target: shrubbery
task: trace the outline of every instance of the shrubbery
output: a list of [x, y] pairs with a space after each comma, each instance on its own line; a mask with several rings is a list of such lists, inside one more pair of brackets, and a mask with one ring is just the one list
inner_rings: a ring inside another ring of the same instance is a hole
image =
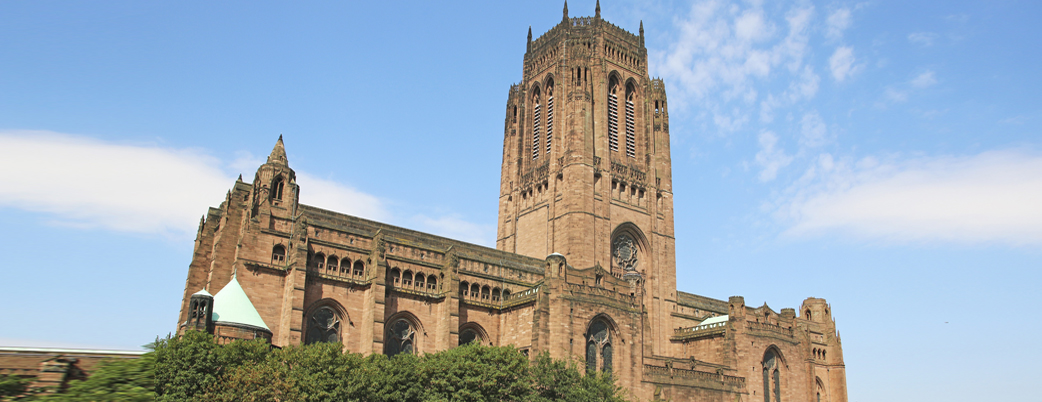
[[241, 341], [218, 346], [209, 334], [191, 331], [181, 337], [157, 341], [152, 351], [140, 359], [111, 361], [103, 364], [87, 380], [73, 382], [65, 393], [30, 399], [49, 401], [365, 401], [380, 402], [437, 401], [598, 401], [625, 401], [610, 375], [596, 373], [582, 376], [577, 363], [553, 360], [543, 353], [532, 362], [514, 347], [493, 347], [471, 344], [440, 352], [420, 356], [400, 355], [391, 358], [378, 354], [365, 357], [354, 353], [344, 353], [338, 344], [323, 343], [277, 349], [259, 341]]

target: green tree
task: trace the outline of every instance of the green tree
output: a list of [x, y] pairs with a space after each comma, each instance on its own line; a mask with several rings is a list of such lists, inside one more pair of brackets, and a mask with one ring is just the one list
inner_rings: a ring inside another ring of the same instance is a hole
[[473, 402], [496, 401], [524, 401], [532, 392], [532, 384], [530, 380], [528, 359], [516, 349], [512, 347], [499, 347], [481, 346], [476, 343], [470, 343], [460, 347], [424, 356], [421, 368], [421, 378], [428, 389], [424, 398], [429, 401], [452, 401]]
[[196, 400], [217, 383], [222, 363], [219, 353], [220, 347], [214, 341], [212, 335], [199, 331], [187, 331], [180, 337], [171, 339], [155, 349], [155, 390], [158, 401], [189, 401]]
[[19, 376], [11, 375], [0, 375], [0, 401], [6, 401], [22, 395], [27, 391], [28, 387], [35, 378], [23, 378]]
[[141, 402], [153, 401], [157, 398], [154, 389], [154, 382], [156, 362], [154, 353], [147, 353], [140, 358], [134, 359], [109, 359], [102, 361], [86, 380], [71, 382], [64, 392], [39, 396], [37, 400], [49, 402], [114, 402], [118, 401]]

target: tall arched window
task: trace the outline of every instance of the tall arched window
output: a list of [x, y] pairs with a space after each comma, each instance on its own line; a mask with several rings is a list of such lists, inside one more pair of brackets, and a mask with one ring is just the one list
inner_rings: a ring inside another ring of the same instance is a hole
[[480, 286], [476, 283], [471, 285], [470, 292], [470, 297], [474, 299], [478, 299], [479, 298], [480, 290]]
[[323, 269], [325, 264], [325, 255], [321, 253], [317, 253], [314, 257], [314, 263], [313, 267], [317, 270], [319, 270], [319, 271]]
[[425, 287], [425, 277], [421, 272], [417, 272], [415, 276], [415, 287], [420, 290], [423, 290]]
[[329, 342], [333, 343], [340, 342], [340, 320], [337, 313], [331, 308], [326, 305], [315, 310], [307, 320], [307, 332], [305, 342], [307, 344], [319, 342]]
[[614, 76], [612, 76], [609, 81], [608, 98], [608, 126], [609, 150], [617, 152], [618, 150], [618, 98], [617, 93], [619, 89], [619, 84], [618, 79]]
[[763, 375], [764, 397], [765, 402], [781, 402], [780, 369], [781, 361], [773, 349], [769, 349], [764, 356], [763, 363]]
[[532, 99], [533, 103], [533, 131], [532, 154], [533, 160], [538, 159], [540, 150], [541, 124], [542, 124], [541, 95], [537, 86], [534, 91]]
[[390, 272], [391, 280], [393, 285], [396, 286], [400, 285], [401, 281], [401, 271], [397, 268], [393, 268]]
[[462, 298], [466, 298], [470, 296], [469, 282], [463, 281], [460, 283], [459, 290]]
[[632, 83], [626, 85], [626, 155], [629, 157], [636, 157], [635, 124], [635, 99], [636, 91]]
[[491, 292], [491, 288], [486, 285], [481, 288], [481, 299], [484, 301], [488, 301], [490, 298]]
[[546, 97], [547, 95], [546, 104], [547, 104], [546, 109], [546, 155], [550, 154], [552, 146], [554, 118], [554, 82], [552, 78], [548, 80], [546, 87]]
[[402, 281], [402, 286], [405, 287], [411, 287], [412, 285], [413, 274], [411, 270], [407, 270], [403, 272]]
[[591, 323], [586, 335], [586, 357], [587, 371], [592, 372], [599, 369], [604, 372], [611, 373], [613, 365], [613, 358], [612, 339], [608, 324], [604, 319], [598, 319]]
[[285, 262], [286, 256], [286, 250], [284, 246], [280, 245], [274, 245], [272, 252], [272, 264], [280, 264]]
[[284, 185], [284, 181], [280, 175], [276, 180], [273, 186], [272, 199], [277, 200], [282, 200], [283, 196]]
[[415, 343], [416, 331], [414, 326], [408, 319], [400, 318], [393, 322], [388, 327], [387, 335], [385, 339], [385, 354], [390, 357], [400, 354], [411, 354], [415, 353]]
[[357, 277], [363, 276], [364, 272], [364, 263], [360, 260], [356, 260], [354, 264], [353, 269], [354, 270], [353, 275]]
[[437, 289], [437, 277], [434, 275], [429, 275], [427, 279], [427, 286], [429, 290], [436, 291]]

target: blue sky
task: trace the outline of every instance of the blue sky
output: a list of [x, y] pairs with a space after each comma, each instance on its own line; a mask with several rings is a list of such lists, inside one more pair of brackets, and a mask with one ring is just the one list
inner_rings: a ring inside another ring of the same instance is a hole
[[[644, 20], [652, 76], [665, 78], [670, 104], [680, 290], [723, 299], [740, 294], [753, 306], [796, 307], [808, 295], [829, 299], [842, 335], [851, 401], [1027, 399], [1042, 356], [1034, 344], [1042, 327], [1027, 311], [1039, 304], [1042, 257], [1042, 62], [1041, 4], [1021, 1], [820, 2], [816, 1], [603, 1], [602, 17], [631, 32]], [[494, 244], [504, 106], [509, 85], [519, 81], [528, 26], [537, 37], [561, 20], [559, 1], [361, 4], [338, 2], [291, 4], [244, 2], [0, 2], [0, 127], [0, 251], [4, 256], [0, 344], [134, 348], [174, 329], [196, 226], [208, 207], [218, 205], [240, 172], [248, 180], [282, 133], [306, 203], [486, 245]], [[593, 15], [593, 0], [571, 1], [571, 16]]]

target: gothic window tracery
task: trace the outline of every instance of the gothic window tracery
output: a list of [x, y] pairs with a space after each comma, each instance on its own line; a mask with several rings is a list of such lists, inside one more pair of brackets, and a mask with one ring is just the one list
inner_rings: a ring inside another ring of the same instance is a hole
[[340, 320], [337, 313], [330, 307], [324, 306], [315, 310], [308, 319], [307, 335], [305, 343], [310, 344], [318, 342], [326, 342], [335, 343], [340, 342]]
[[764, 402], [781, 402], [780, 368], [781, 364], [780, 359], [772, 348], [765, 353], [763, 361], [763, 375], [764, 397]]
[[624, 272], [636, 272], [639, 261], [637, 244], [629, 234], [624, 233], [616, 237], [617, 238], [613, 241], [612, 252], [613, 263]]
[[411, 354], [415, 353], [415, 342], [416, 332], [415, 327], [408, 319], [400, 318], [395, 321], [388, 327], [388, 331], [385, 343], [385, 354], [390, 357], [400, 354]]
[[603, 318], [597, 318], [590, 326], [586, 335], [586, 363], [588, 372], [600, 370], [607, 373], [612, 372], [613, 362], [613, 353], [611, 332], [607, 323]]

